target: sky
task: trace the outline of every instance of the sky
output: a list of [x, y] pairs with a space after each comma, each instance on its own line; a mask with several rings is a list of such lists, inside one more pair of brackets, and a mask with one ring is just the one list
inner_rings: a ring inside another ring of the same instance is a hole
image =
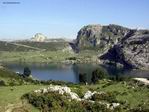
[[[149, 0], [0, 0], [0, 40], [4, 39], [6, 40], [13, 39], [17, 40], [18, 39], [28, 39], [37, 33], [42, 33], [49, 38], [59, 38], [63, 37], [71, 39], [75, 39], [79, 30], [84, 26], [90, 24], [102, 24], [100, 25], [116, 24], [132, 28], [144, 28], [149, 29]], [[20, 2], [17, 4], [7, 4], [3, 2]]]

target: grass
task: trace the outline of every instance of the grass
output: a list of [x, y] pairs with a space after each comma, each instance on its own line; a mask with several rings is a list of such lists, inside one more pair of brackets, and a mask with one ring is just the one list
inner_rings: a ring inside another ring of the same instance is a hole
[[[4, 68], [0, 68], [0, 81], [3, 81], [4, 82], [3, 85], [8, 85], [13, 82], [16, 83], [17, 84], [21, 82], [21, 80], [19, 76], [15, 73], [9, 70]], [[14, 81], [15, 79], [15, 82]], [[1, 84], [0, 83], [0, 85], [1, 85]]]
[[132, 85], [130, 85], [126, 83], [126, 84], [122, 82], [109, 82], [109, 83], [105, 81], [101, 81], [97, 84], [93, 85], [81, 85], [72, 89], [75, 93], [76, 92], [81, 95], [85, 93], [85, 92], [89, 90], [93, 92], [93, 91], [97, 91], [112, 92], [117, 93], [116, 97], [118, 101], [125, 102], [131, 106], [129, 107], [136, 107], [140, 104], [148, 104], [149, 102], [149, 98], [148, 100], [149, 94], [149, 89], [146, 87], [145, 86], [141, 87], [136, 87]]
[[[71, 90], [75, 92], [82, 98], [85, 93], [85, 92], [89, 90], [93, 92], [94, 91], [102, 92], [100, 91], [108, 92], [112, 92], [116, 94], [117, 94], [116, 97], [118, 101], [124, 102], [130, 106], [132, 108], [136, 107], [140, 104], [146, 103], [147, 105], [149, 102], [149, 98], [148, 100], [149, 94], [149, 89], [146, 87], [145, 86], [141, 87], [135, 87], [131, 85], [120, 82], [111, 82], [101, 81], [97, 84], [93, 85], [78, 85], [80, 84], [74, 85], [68, 85], [71, 89]], [[27, 93], [40, 88], [46, 87], [49, 85], [41, 85], [37, 84], [39, 85], [31, 85], [13, 86], [15, 87], [8, 86], [4, 86], [0, 87], [0, 111], [4, 111], [8, 105], [13, 104], [18, 104], [22, 102], [21, 97], [23, 95]], [[27, 103], [26, 103], [22, 106], [25, 106], [29, 111], [36, 112], [40, 111]], [[13, 87], [13, 91], [12, 89]]]
[[27, 41], [29, 42], [26, 41], [22, 42], [24, 41], [20, 42], [10, 42], [0, 41], [0, 51], [18, 52], [25, 51], [23, 52], [30, 51], [40, 51], [44, 50], [49, 51], [61, 50], [64, 49], [64, 48], [69, 46], [69, 43], [67, 42], [31, 42]]
[[76, 57], [76, 61], [79, 62], [91, 61], [89, 62], [95, 61], [96, 63], [96, 60], [93, 60], [97, 58], [97, 53], [92, 51], [93, 52], [85, 51], [81, 52], [78, 54], [73, 53], [66, 51], [58, 50], [56, 51], [37, 51], [31, 52], [33, 51], [24, 52], [12, 51], [14, 52], [2, 51], [0, 53], [0, 61], [3, 62], [40, 62], [38, 63], [45, 62], [63, 62], [67, 60], [68, 58], [72, 57]]
[[84, 62], [97, 62], [97, 58], [98, 52], [95, 50], [83, 50], [81, 51], [77, 54], [72, 51], [74, 50], [70, 50], [69, 47], [70, 47], [68, 42], [28, 42], [24, 41], [15, 43], [9, 42], [10, 43], [6, 42], [0, 41], [0, 61], [3, 62], [41, 62], [63, 62], [70, 58], [71, 57], [76, 57], [76, 59], [75, 61], [79, 63]]
[[53, 51], [60, 50], [70, 45], [69, 44], [68, 42], [31, 42], [27, 41], [29, 42], [25, 41], [27, 42], [23, 41], [25, 42], [18, 42], [16, 43], [24, 45], [38, 48], [47, 50], [48, 51]]
[[[14, 86], [6, 86], [0, 85], [0, 112], [4, 112], [8, 109], [10, 109], [16, 106], [24, 106], [22, 103], [21, 97], [22, 95], [35, 89], [38, 89], [42, 87], [46, 87], [45, 86], [39, 85], [30, 85]], [[14, 83], [19, 85], [20, 80], [22, 80], [18, 75], [11, 71], [4, 68], [0, 68], [0, 81], [4, 80], [5, 85], [10, 85], [10, 81], [13, 80], [13, 84]], [[32, 106], [27, 103], [25, 103], [25, 106], [28, 108], [34, 111], [35, 110], [38, 110], [36, 109]], [[35, 111], [37, 112], [39, 111]]]
[[56, 51], [49, 51], [43, 52], [39, 51], [35, 51], [33, 52], [1, 52], [0, 55], [0, 60], [3, 62], [49, 62], [53, 61], [56, 62], [60, 61], [64, 61], [66, 57], [71, 57], [72, 55], [72, 54], [68, 52]]
[[[19, 104], [22, 103], [21, 96], [24, 94], [40, 88], [46, 87], [47, 86], [39, 85], [23, 85], [21, 86], [14, 86], [14, 87], [9, 86], [5, 87], [7, 86], [0, 87], [0, 112], [4, 112], [7, 107], [11, 104], [14, 104], [14, 106]], [[27, 106], [31, 112], [35, 111], [38, 112], [38, 110], [28, 104], [24, 104], [23, 106]], [[13, 91], [12, 89], [13, 88]]]
[[[104, 91], [118, 92], [121, 93], [117, 95], [117, 99], [121, 101], [127, 102], [129, 103], [131, 107], [135, 107], [140, 104], [142, 103], [146, 103], [149, 102], [148, 98], [147, 98], [149, 95], [149, 89], [147, 88], [139, 88], [133, 89], [132, 87], [128, 87], [123, 84], [119, 83], [117, 84], [108, 86], [108, 87], [101, 89]], [[125, 93], [124, 95], [122, 94]]]

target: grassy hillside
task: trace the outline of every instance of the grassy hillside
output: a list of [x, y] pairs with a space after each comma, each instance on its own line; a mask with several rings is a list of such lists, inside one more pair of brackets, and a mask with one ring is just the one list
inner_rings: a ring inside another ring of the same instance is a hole
[[56, 51], [37, 51], [31, 52], [33, 51], [25, 52], [6, 52], [2, 51], [4, 52], [0, 52], [0, 60], [3, 62], [40, 62], [38, 63], [47, 62], [61, 62], [65, 60], [65, 58], [70, 57], [68, 56], [72, 56], [72, 54], [68, 52]]
[[[21, 97], [22, 95], [35, 89], [38, 89], [42, 87], [46, 87], [45, 86], [39, 85], [33, 85], [32, 83], [27, 81], [28, 80], [23, 79], [15, 73], [5, 68], [1, 67], [0, 70], [0, 112], [5, 112], [6, 110], [11, 112], [15, 106], [16, 107], [19, 107], [24, 108], [24, 105], [26, 109], [24, 109], [24, 110], [28, 109], [33, 112], [37, 112], [39, 111], [32, 106], [27, 103], [23, 102], [21, 99]], [[14, 112], [26, 112], [24, 111], [12, 111]]]
[[83, 63], [92, 63], [92, 62], [96, 63], [98, 62], [97, 59], [97, 53], [93, 51], [85, 51], [81, 52], [78, 54], [77, 54], [67, 51], [57, 50], [59, 51], [37, 51], [31, 52], [33, 51], [23, 52], [12, 52], [0, 51], [0, 61], [3, 62], [40, 62], [38, 63], [47, 62], [45, 63], [50, 62], [57, 62], [59, 63], [64, 62], [68, 62], [72, 63], [70, 62]]
[[[14, 109], [17, 108], [17, 109], [12, 112], [40, 112], [40, 111], [32, 106], [26, 102], [22, 100], [21, 99], [22, 95], [29, 92], [33, 91], [33, 90], [45, 87], [47, 86], [39, 85], [23, 85], [21, 86], [14, 86], [12, 91], [12, 87], [10, 86], [1, 86], [0, 89], [0, 112], [5, 112], [7, 109], [7, 111], [10, 110], [10, 112]], [[17, 110], [19, 111], [16, 111]]]
[[0, 51], [10, 51], [8, 52], [17, 51], [27, 51], [38, 50], [35, 48], [33, 48], [29, 46], [22, 46], [16, 45], [12, 43], [3, 41], [0, 41]]
[[11, 71], [6, 69], [6, 68], [1, 67], [0, 70], [0, 85], [10, 85], [14, 83], [17, 84], [19, 84], [21, 81], [20, 77], [15, 73]]
[[53, 51], [60, 50], [64, 49], [64, 48], [69, 46], [68, 42], [36, 42], [26, 41], [14, 42], [10, 42], [0, 41], [0, 51], [7, 51], [11, 52], [15, 51], [15, 52], [19, 51], [23, 52], [34, 51], [46, 51], [44, 50], [49, 51]]
[[47, 50], [48, 51], [52, 51], [64, 49], [65, 47], [69, 46], [68, 42], [33, 42], [25, 41], [23, 42], [17, 42], [17, 43], [29, 46], [38, 48]]
[[12, 42], [8, 42], [0, 41], [0, 62], [41, 62], [68, 62], [72, 63], [74, 62], [79, 63], [98, 62], [97, 59], [98, 52], [93, 50], [85, 50], [78, 53], [78, 54], [73, 52], [73, 51], [70, 47], [68, 42], [63, 41], [55, 42], [32, 42], [26, 41]]

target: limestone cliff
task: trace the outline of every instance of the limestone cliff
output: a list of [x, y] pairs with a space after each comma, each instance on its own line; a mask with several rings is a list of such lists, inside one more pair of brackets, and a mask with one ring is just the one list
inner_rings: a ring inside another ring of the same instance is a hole
[[99, 51], [99, 55], [98, 55], [101, 62], [110, 62], [119, 63], [123, 65], [124, 67], [137, 68], [142, 68], [149, 69], [149, 30], [143, 30], [131, 29], [116, 25], [111, 24], [111, 25], [104, 26], [98, 25], [92, 25], [84, 26], [78, 33], [77, 39], [76, 40], [73, 44], [74, 48], [75, 48], [79, 51], [88, 49], [89, 50], [97, 50], [98, 53]]

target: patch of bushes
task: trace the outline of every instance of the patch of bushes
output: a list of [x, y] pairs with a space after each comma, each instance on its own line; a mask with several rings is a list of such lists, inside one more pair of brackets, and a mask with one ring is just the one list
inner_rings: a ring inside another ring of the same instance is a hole
[[91, 100], [96, 101], [105, 101], [110, 103], [114, 103], [118, 102], [116, 98], [116, 95], [115, 94], [111, 92], [106, 92], [108, 93], [102, 92], [104, 93], [99, 93], [101, 94], [96, 93], [92, 96]]
[[66, 60], [76, 60], [78, 58], [74, 57], [70, 57], [66, 58]]
[[39, 81], [40, 84], [47, 85], [51, 84], [56, 85], [76, 85], [71, 82], [59, 81], [58, 79], [57, 81], [53, 80], [50, 80], [46, 81]]
[[39, 109], [43, 112], [50, 112], [48, 111], [56, 112], [60, 112], [58, 111], [63, 112], [114, 112], [114, 110], [108, 109], [105, 104], [101, 104], [97, 102], [93, 103], [87, 101], [83, 101], [69, 100], [68, 98], [69, 96], [67, 94], [61, 95], [56, 92], [53, 92], [44, 94], [38, 93], [30, 93], [23, 96], [22, 98], [27, 98], [29, 102], [30, 103]]
[[59, 110], [62, 106], [63, 108], [63, 105], [67, 105], [65, 104], [66, 102], [66, 96], [59, 95], [58, 93], [54, 92], [50, 94], [39, 94], [41, 93], [37, 94], [35, 93], [27, 94], [23, 97], [26, 97], [28, 99], [29, 103], [30, 103], [39, 109], [43, 111], [51, 111], [57, 109], [55, 110]]
[[114, 76], [110, 76], [109, 79], [111, 80], [120, 82], [121, 81], [130, 81], [131, 79], [131, 77], [129, 76], [123, 76], [118, 74]]

